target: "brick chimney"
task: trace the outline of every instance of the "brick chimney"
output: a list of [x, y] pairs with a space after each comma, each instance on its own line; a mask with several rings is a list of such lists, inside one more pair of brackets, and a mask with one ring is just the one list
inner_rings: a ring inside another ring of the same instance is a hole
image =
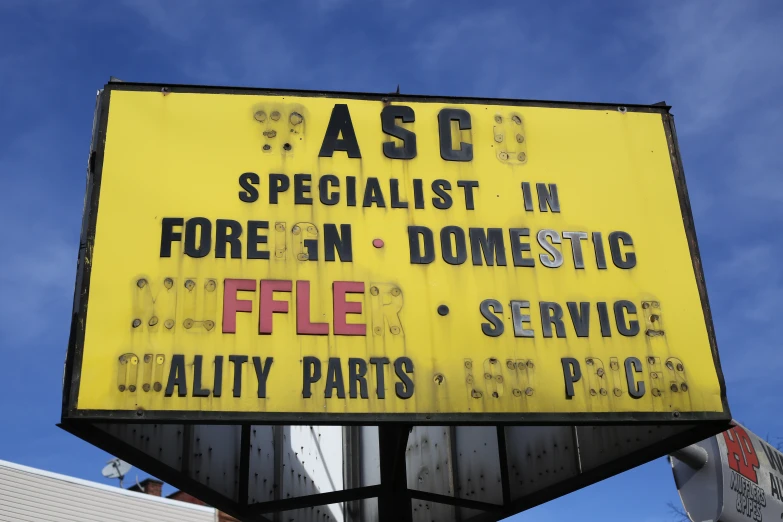
[[163, 483], [161, 481], [150, 478], [146, 478], [138, 484], [139, 485], [135, 484], [127, 489], [130, 491], [142, 492], [154, 496], [160, 497], [162, 494], [162, 487]]

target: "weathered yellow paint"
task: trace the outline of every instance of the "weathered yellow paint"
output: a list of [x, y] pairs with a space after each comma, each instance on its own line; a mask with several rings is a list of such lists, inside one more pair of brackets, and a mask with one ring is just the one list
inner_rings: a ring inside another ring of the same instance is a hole
[[[723, 411], [717, 370], [714, 363], [680, 209], [668, 146], [660, 113], [410, 102], [417, 121], [403, 126], [417, 132], [418, 156], [412, 160], [389, 160], [382, 154], [381, 101], [313, 97], [112, 91], [110, 101], [78, 401], [79, 410], [180, 410], [218, 412], [369, 413], [529, 413]], [[214, 258], [214, 249], [203, 259], [183, 256], [183, 242], [174, 242], [171, 258], [159, 258], [162, 217], [225, 219], [270, 221], [267, 247], [271, 260]], [[227, 278], [298, 280], [311, 281], [312, 320], [330, 322], [329, 336], [296, 335], [295, 294], [276, 293], [275, 299], [289, 301], [289, 314], [274, 314], [274, 334], [258, 335], [258, 293], [240, 293], [240, 298], [253, 300], [253, 313], [237, 313], [237, 334], [222, 334], [223, 279]], [[396, 398], [394, 368], [385, 366], [386, 399], [376, 398], [374, 367], [369, 366], [369, 399], [323, 398], [328, 357], [340, 357], [346, 382], [348, 358], [388, 357], [392, 362], [403, 355], [413, 360], [415, 391], [410, 400]], [[504, 229], [508, 266], [473, 266], [470, 261], [455, 267], [444, 262], [440, 254], [439, 229], [448, 225]], [[568, 240], [559, 245], [566, 262], [554, 270], [541, 265], [535, 232], [542, 229], [603, 233], [608, 269], [598, 270], [591, 241], [583, 242], [586, 269], [575, 270]], [[222, 397], [166, 397], [154, 385], [165, 388], [172, 354], [185, 354], [189, 396], [193, 389], [193, 355], [203, 356], [202, 386], [212, 388], [215, 356], [224, 356]], [[325, 223], [352, 224], [353, 262], [324, 262], [321, 243], [318, 262], [302, 261], [302, 237], [291, 233], [297, 223], [314, 239]], [[472, 115], [472, 129], [460, 132], [462, 141], [473, 143], [474, 161], [462, 163], [440, 159], [436, 114], [444, 107], [462, 107]], [[332, 335], [332, 282], [362, 281], [367, 292], [348, 298], [363, 302], [363, 314], [348, 321], [367, 323], [367, 337]], [[363, 158], [359, 160], [337, 151], [332, 159], [317, 157], [334, 103], [348, 103]], [[634, 337], [619, 336], [612, 317], [612, 337], [601, 337], [595, 303], [629, 299], [637, 305], [641, 333]], [[265, 400], [256, 397], [256, 375], [251, 360], [243, 366], [243, 395], [233, 398], [233, 354], [274, 358]], [[524, 212], [520, 183], [557, 183], [562, 212]], [[426, 265], [410, 264], [407, 226], [424, 225], [435, 231], [436, 261]], [[627, 271], [613, 266], [606, 237], [617, 229], [632, 235], [638, 265]], [[566, 338], [542, 338], [538, 301], [556, 301], [564, 307]], [[529, 227], [534, 268], [513, 266], [507, 229]], [[503, 306], [504, 334], [496, 338], [482, 334], [479, 304], [483, 299], [497, 299]], [[530, 300], [534, 338], [514, 338], [509, 300]], [[647, 392], [640, 400], [629, 398], [623, 361], [632, 356], [640, 359]], [[590, 301], [590, 336], [578, 339], [566, 308], [566, 301]], [[315, 356], [323, 362], [323, 375], [309, 399], [302, 398], [302, 357]], [[333, 207], [318, 203], [317, 179], [327, 173], [340, 177], [341, 202]], [[570, 401], [565, 398], [561, 357], [579, 359], [583, 374]], [[312, 173], [314, 205], [293, 205], [293, 174]], [[432, 207], [430, 183], [437, 178], [451, 181], [454, 205], [446, 211]], [[258, 202], [240, 202], [238, 175], [251, 171], [261, 176]], [[388, 207], [361, 208], [366, 178], [378, 177]], [[291, 177], [291, 187], [275, 206], [268, 203], [268, 173], [284, 173]], [[645, 336], [652, 323], [641, 302], [658, 303], [665, 335]], [[459, 179], [479, 180], [474, 210], [466, 210]], [[411, 208], [390, 209], [389, 178], [399, 179], [401, 197]], [[412, 179], [424, 179], [426, 209], [413, 209]], [[345, 205], [345, 177], [356, 176], [358, 207]], [[257, 121], [252, 115], [280, 111], [280, 120]], [[524, 139], [515, 138], [512, 116], [519, 116]], [[288, 118], [295, 111], [305, 119], [296, 126]], [[451, 309], [446, 317], [436, 313], [442, 303]], [[385, 241], [382, 249], [371, 245], [376, 237]]]

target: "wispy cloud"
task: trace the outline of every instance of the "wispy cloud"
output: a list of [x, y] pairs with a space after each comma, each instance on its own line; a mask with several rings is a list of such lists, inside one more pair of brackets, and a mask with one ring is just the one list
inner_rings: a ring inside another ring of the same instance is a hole
[[[375, 62], [365, 45], [352, 45], [340, 37], [338, 12], [352, 5], [348, 0], [320, 0], [313, 4], [305, 3], [293, 4], [298, 14], [272, 12], [255, 9], [247, 10], [248, 4], [211, 4], [195, 11], [189, 3], [154, 0], [126, 1], [122, 2], [129, 14], [141, 18], [154, 36], [140, 44], [143, 51], [168, 57], [176, 72], [173, 76], [190, 83], [299, 88], [311, 88], [317, 83], [323, 89], [348, 89], [349, 85], [371, 77], [366, 67]], [[311, 46], [302, 46], [307, 41]]]
[[703, 132], [718, 124], [724, 129], [728, 119], [736, 118], [735, 128], [742, 127], [743, 112], [760, 113], [763, 108], [759, 106], [762, 100], [767, 103], [771, 94], [778, 92], [783, 84], [783, 77], [778, 73], [783, 67], [783, 55], [779, 29], [783, 20], [783, 11], [777, 3], [746, 3], [727, 1], [704, 2], [656, 3], [642, 22], [652, 29], [653, 43], [657, 49], [648, 64], [650, 71], [669, 87], [679, 103], [683, 132]]
[[566, 28], [559, 25], [553, 26], [550, 31], [537, 31], [535, 26], [556, 13], [531, 12], [527, 17], [510, 12], [507, 6], [489, 6], [485, 9], [446, 11], [443, 15], [419, 21], [423, 26], [411, 44], [416, 67], [431, 74], [429, 85], [448, 91], [442, 94], [520, 98], [573, 99], [576, 91], [572, 88], [587, 68], [568, 60], [572, 55], [570, 46], [574, 44], [559, 33]]
[[0, 334], [4, 341], [17, 343], [45, 337], [62, 323], [48, 319], [54, 314], [61, 318], [70, 310], [59, 308], [64, 304], [60, 297], [73, 292], [78, 242], [77, 218], [73, 214], [70, 220], [63, 220], [60, 215], [63, 210], [62, 192], [54, 190], [50, 176], [61, 169], [56, 155], [46, 154], [53, 144], [59, 141], [62, 130], [51, 126], [40, 126], [16, 136], [0, 159], [0, 171], [5, 174], [3, 178], [5, 189], [0, 196], [0, 222], [4, 223], [4, 244], [8, 247], [0, 258], [0, 285], [6, 298], [0, 300]]
[[[185, 43], [190, 42], [195, 34], [206, 29], [210, 24], [211, 17], [208, 15], [213, 14], [213, 8], [207, 4], [203, 4], [198, 8], [194, 9], [192, 4], [179, 1], [145, 0], [121, 0], [120, 4], [125, 8], [125, 13], [116, 13], [120, 15], [128, 13], [134, 14], [142, 19], [148, 27], [167, 39], [173, 39]], [[154, 45], [154, 41], [145, 43]], [[220, 9], [215, 9], [218, 13]]]
[[642, 83], [644, 89], [663, 94], [673, 106], [685, 158], [686, 174], [693, 189], [691, 193], [700, 233], [718, 236], [743, 234], [746, 223], [766, 224], [783, 220], [783, 206], [777, 205], [783, 198], [783, 186], [779, 174], [783, 165], [779, 155], [770, 153], [783, 139], [783, 117], [775, 101], [783, 87], [783, 42], [779, 29], [783, 24], [783, 5], [775, 3], [717, 2], [655, 3], [634, 26], [636, 31], [646, 33], [653, 51], [644, 62], [648, 80]]

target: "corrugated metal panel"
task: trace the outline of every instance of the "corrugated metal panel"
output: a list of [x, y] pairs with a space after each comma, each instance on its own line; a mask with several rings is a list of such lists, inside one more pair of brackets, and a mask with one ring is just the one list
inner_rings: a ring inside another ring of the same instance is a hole
[[218, 519], [215, 508], [204, 507], [127, 491], [100, 484], [93, 483], [0, 461], [0, 521], [62, 522], [214, 522]]
[[190, 432], [190, 451], [188, 455], [189, 472], [192, 478], [222, 495], [233, 500], [238, 500], [239, 480], [239, 457], [241, 430], [239, 425], [193, 425]]
[[108, 433], [172, 468], [180, 470], [181, 468], [183, 439], [186, 431], [183, 425], [179, 424], [131, 424], [109, 423], [95, 423], [95, 427]]
[[[448, 434], [451, 428], [443, 426], [415, 426], [409, 436], [406, 450], [407, 470], [407, 483], [409, 488], [449, 496], [454, 496], [453, 475], [451, 468], [451, 440]], [[413, 499], [412, 505], [412, 517], [415, 522], [428, 522], [432, 520], [456, 520], [455, 506]]]
[[240, 439], [240, 425], [232, 425], [129, 424], [107, 423], [95, 423], [95, 427], [110, 434], [159, 461], [179, 471], [183, 470], [182, 462], [183, 448], [186, 444], [188, 449], [186, 473], [188, 477], [233, 500], [238, 501], [238, 482]]
[[576, 428], [581, 462], [582, 472], [586, 472], [606, 464], [620, 459], [634, 452], [639, 451], [653, 444], [658, 443], [683, 431], [689, 427], [680, 425], [659, 425], [655, 426], [635, 425], [625, 425], [621, 426], [580, 426]]
[[511, 499], [516, 500], [571, 478], [576, 477], [579, 473], [579, 456], [574, 426], [510, 426], [505, 428], [506, 438], [506, 447], [509, 470], [509, 483]]
[[451, 442], [448, 435], [449, 427], [433, 426], [415, 426], [409, 436], [406, 450], [407, 466], [407, 483], [410, 488], [443, 495], [453, 496], [453, 475], [450, 468], [451, 452]]
[[275, 490], [279, 487], [276, 481], [275, 464], [276, 444], [281, 445], [275, 438], [276, 432], [282, 437], [282, 428], [270, 426], [253, 425], [250, 432], [249, 465], [248, 499], [251, 504], [270, 501], [279, 499], [279, 492], [275, 495]]
[[458, 481], [455, 488], [458, 497], [466, 499], [498, 504], [503, 503], [501, 476], [498, 447], [497, 427], [473, 426], [459, 426], [456, 431], [456, 440], [452, 442], [456, 449], [458, 464]]

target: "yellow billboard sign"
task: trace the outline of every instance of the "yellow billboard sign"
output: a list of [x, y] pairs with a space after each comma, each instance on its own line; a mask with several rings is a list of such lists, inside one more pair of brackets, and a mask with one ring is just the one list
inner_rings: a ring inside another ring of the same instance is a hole
[[67, 416], [223, 419], [237, 417], [294, 423], [404, 419], [426, 422], [511, 422], [725, 417], [728, 412], [685, 188], [667, 107], [624, 107], [421, 97], [110, 85], [103, 91], [87, 209], [68, 391]]

